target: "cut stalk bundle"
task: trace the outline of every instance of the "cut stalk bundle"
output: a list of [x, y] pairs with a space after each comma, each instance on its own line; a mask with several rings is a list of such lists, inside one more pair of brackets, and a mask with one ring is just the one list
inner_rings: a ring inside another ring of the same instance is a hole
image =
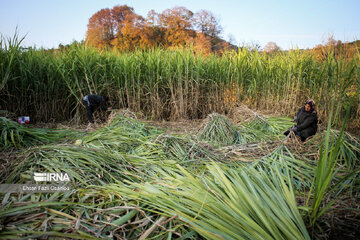
[[258, 115], [256, 115], [256, 116], [251, 122], [247, 123], [246, 122], [243, 126], [252, 130], [256, 130], [261, 132], [263, 133], [263, 137], [269, 138], [270, 139], [280, 135], [282, 137], [283, 137], [282, 133], [287, 129], [294, 125], [290, 118], [280, 117], [269, 117]]
[[202, 131], [199, 136], [199, 140], [203, 140], [218, 146], [225, 146], [237, 144], [245, 144], [262, 141], [266, 141], [270, 140], [279, 139], [283, 137], [282, 133], [287, 129], [293, 125], [293, 124], [289, 118], [279, 117], [267, 117], [256, 114], [252, 121], [244, 123], [237, 127], [233, 126], [230, 122], [225, 116], [214, 113], [214, 114], [209, 115], [205, 122], [206, 123]]
[[123, 117], [133, 119], [137, 119], [137, 117], [135, 113], [128, 109], [112, 109], [107, 121], [108, 125], [111, 125], [114, 121], [118, 121], [115, 119]]
[[[347, 169], [352, 169], [360, 167], [360, 140], [354, 136], [347, 132], [344, 132], [342, 136], [342, 140], [340, 144], [338, 156], [339, 160], [339, 164], [341, 164], [345, 165]], [[336, 141], [340, 134], [340, 131], [336, 130], [331, 130], [332, 139], [331, 144], [334, 145]]]
[[129, 118], [120, 115], [115, 117], [109, 126], [106, 126], [97, 130], [97, 131], [91, 133], [76, 141], [75, 144], [94, 148], [105, 148], [114, 151], [125, 153], [129, 153], [141, 145], [147, 142], [155, 136], [159, 134], [158, 130], [151, 128], [146, 127], [143, 123], [137, 120]]
[[11, 168], [12, 170], [7, 177], [4, 178], [5, 183], [26, 183], [33, 182], [32, 178], [35, 172], [39, 172], [68, 173], [71, 177], [70, 183], [75, 187], [92, 184], [101, 184], [121, 181], [126, 178], [132, 179], [135, 174], [128, 175], [128, 172], [138, 172], [129, 162], [125, 157], [119, 154], [115, 154], [97, 149], [91, 149], [78, 146], [66, 145], [55, 145], [53, 146], [43, 146], [27, 150], [19, 160], [18, 162], [14, 162]]
[[267, 140], [269, 139], [268, 134], [265, 133], [257, 129], [249, 127], [250, 126], [248, 126], [241, 125], [236, 128], [238, 132], [238, 136], [237, 140], [235, 144], [246, 144], [258, 142]]
[[163, 177], [155, 182], [144, 184], [129, 183], [137, 191], [132, 191], [122, 188], [117, 188], [117, 190], [128, 196], [134, 197], [151, 206], [155, 212], [163, 212], [170, 217], [176, 215], [204, 237], [208, 239], [259, 239], [259, 235], [263, 239], [310, 239], [309, 235], [298, 211], [295, 200], [294, 193], [288, 178], [289, 174], [279, 174], [279, 167], [270, 167], [267, 171], [251, 168], [239, 168], [231, 169], [214, 164], [208, 166], [208, 175], [200, 177], [196, 176], [179, 166], [180, 171], [169, 174], [163, 173]]
[[[344, 132], [341, 139], [339, 143], [339, 150], [337, 156], [338, 160], [337, 164], [342, 166], [349, 170], [356, 168], [360, 166], [360, 140], [356, 137], [347, 132]], [[319, 159], [319, 154], [321, 145], [326, 136], [326, 132], [320, 132], [305, 141], [304, 145], [294, 140], [291, 144], [287, 144], [288, 146], [294, 154], [301, 158], [310, 159]], [[339, 130], [329, 129], [329, 146], [332, 147], [336, 142], [339, 136]]]
[[70, 140], [75, 136], [81, 134], [77, 131], [60, 129], [48, 129], [34, 128], [30, 128], [23, 126], [18, 123], [8, 119], [4, 117], [0, 117], [0, 133], [1, 131], [0, 140], [0, 150], [5, 150], [11, 147], [19, 148], [22, 147], [26, 147], [41, 144], [54, 142], [65, 139]]
[[132, 129], [138, 128], [145, 129], [145, 124], [138, 120], [135, 114], [129, 110], [120, 110], [118, 111], [114, 110], [116, 111], [111, 113], [111, 118], [109, 118], [109, 126], [124, 125], [125, 125], [130, 128], [134, 128]]
[[306, 159], [297, 159], [289, 149], [284, 145], [282, 144], [269, 154], [263, 157], [259, 160], [252, 163], [251, 166], [262, 171], [268, 171], [266, 170], [274, 166], [278, 167], [279, 173], [286, 174], [290, 174], [290, 175], [283, 176], [291, 180], [293, 186], [296, 186], [297, 190], [301, 190], [310, 189], [313, 177], [314, 177], [316, 165], [317, 162]]
[[220, 161], [219, 157], [215, 155], [215, 151], [209, 146], [199, 142], [194, 139], [190, 137], [180, 137], [169, 135], [159, 135], [155, 142], [162, 146], [167, 157], [174, 159], [176, 159], [179, 164], [186, 163], [192, 163], [196, 164], [198, 163], [202, 164], [207, 161], [212, 160], [216, 161]]
[[256, 161], [267, 155], [271, 153], [279, 146], [280, 142], [278, 141], [257, 142], [249, 141], [252, 143], [245, 143], [223, 147], [219, 149], [226, 157], [235, 161], [247, 162], [251, 162]]
[[235, 144], [239, 139], [239, 133], [236, 129], [227, 118], [223, 115], [215, 113], [211, 113], [205, 120], [205, 124], [202, 130], [198, 135], [199, 139], [213, 144], [216, 146], [223, 146]]
[[190, 232], [188, 228], [181, 221], [176, 218], [167, 218], [158, 214], [143, 210], [142, 206], [133, 206], [135, 201], [127, 201], [124, 197], [113, 191], [111, 185], [100, 188], [96, 186], [85, 189], [79, 189], [69, 194], [27, 194], [16, 198], [13, 196], [11, 201], [2, 207], [0, 211], [0, 215], [2, 230], [0, 233], [0, 239], [24, 239], [49, 237], [50, 239], [59, 237], [73, 239], [138, 239], [145, 235], [156, 239], [168, 237], [171, 239], [172, 235], [179, 237]]
[[[337, 194], [333, 195], [338, 195], [347, 190], [351, 194], [360, 195], [360, 182], [358, 177], [360, 173], [360, 143], [359, 139], [345, 131], [340, 135], [341, 131], [335, 130], [330, 128], [325, 132], [319, 133], [307, 141], [300, 152], [295, 153], [303, 157], [303, 158], [311, 152], [316, 152], [315, 158], [318, 162], [321, 156], [321, 147], [326, 139], [328, 144], [329, 152], [332, 156], [334, 174], [332, 174], [331, 180], [334, 184], [329, 191]], [[337, 147], [336, 153], [333, 152], [335, 147]]]

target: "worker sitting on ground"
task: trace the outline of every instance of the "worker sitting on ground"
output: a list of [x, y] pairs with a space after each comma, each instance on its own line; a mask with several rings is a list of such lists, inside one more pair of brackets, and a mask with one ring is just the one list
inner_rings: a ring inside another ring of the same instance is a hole
[[86, 95], [83, 99], [83, 103], [86, 108], [88, 117], [90, 123], [94, 123], [92, 115], [94, 111], [94, 108], [100, 106], [101, 109], [105, 111], [107, 110], [111, 110], [111, 107], [106, 108], [104, 105], [105, 102], [109, 101], [109, 97], [105, 96], [91, 95]]
[[318, 123], [318, 116], [315, 107], [315, 102], [311, 99], [310, 99], [306, 101], [305, 106], [301, 107], [298, 112], [294, 120], [296, 124], [296, 125], [285, 132], [283, 133], [287, 136], [292, 130], [295, 134], [295, 135], [299, 136], [303, 142], [309, 137], [315, 135], [318, 127], [317, 125]]

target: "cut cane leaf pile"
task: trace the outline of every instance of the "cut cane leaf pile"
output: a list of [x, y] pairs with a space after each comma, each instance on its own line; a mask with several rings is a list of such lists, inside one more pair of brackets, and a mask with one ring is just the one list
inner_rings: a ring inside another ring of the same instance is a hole
[[[29, 140], [19, 133], [30, 131], [25, 127], [7, 121], [6, 127], [30, 144], [12, 145], [20, 148], [16, 158], [10, 164], [7, 172], [1, 174], [1, 183], [34, 183], [32, 178], [35, 172], [66, 172], [71, 176], [70, 191], [51, 193], [0, 193], [2, 204], [0, 212], [0, 239], [58, 237], [77, 239], [223, 239], [271, 239], [311, 239], [316, 233], [315, 228], [341, 194], [356, 197], [360, 197], [359, 166], [359, 140], [350, 134], [329, 129], [316, 135], [302, 144], [295, 138], [286, 139], [278, 137], [291, 125], [291, 120], [286, 118], [261, 116], [237, 125], [232, 124], [224, 115], [210, 114], [196, 135], [176, 135], [166, 134], [135, 119], [118, 115], [109, 124], [66, 143], [62, 142], [60, 137], [52, 139], [51, 134], [43, 135], [50, 138], [46, 141]], [[320, 172], [319, 163], [325, 164], [325, 149], [331, 155], [332, 163], [329, 172]], [[330, 204], [326, 199], [336, 199]], [[321, 179], [325, 177], [327, 185]]]

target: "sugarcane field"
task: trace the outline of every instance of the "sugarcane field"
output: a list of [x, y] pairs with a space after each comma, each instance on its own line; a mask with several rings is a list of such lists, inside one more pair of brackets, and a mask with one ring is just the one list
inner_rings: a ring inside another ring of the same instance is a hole
[[[360, 239], [360, 40], [350, 44], [324, 45], [319, 49], [294, 49], [268, 52], [229, 44], [219, 50], [214, 47], [225, 46], [220, 37], [212, 37], [210, 42], [218, 41], [209, 51], [199, 50], [197, 31], [188, 28], [181, 33], [193, 35], [194, 42], [177, 45], [173, 42], [144, 46], [145, 36], [135, 37], [138, 28], [131, 28], [126, 36], [115, 38], [108, 45], [96, 38], [95, 17], [101, 16], [95, 14], [89, 21], [86, 41], [50, 49], [23, 46], [26, 37], [16, 33], [11, 37], [0, 37], [0, 239], [153, 239], [157, 240], [184, 239], [282, 239], [286, 240], [303, 239]], [[170, 27], [155, 27], [160, 31], [169, 31]], [[153, 29], [144, 23], [142, 32]], [[133, 20], [124, 20], [124, 24], [136, 24]], [[135, 15], [127, 5], [121, 7]], [[177, 38], [176, 33], [163, 36]], [[140, 16], [134, 15], [139, 25]]]
[[[321, 63], [311, 60], [311, 56], [293, 53], [287, 56], [277, 56], [269, 61], [264, 57], [245, 52], [206, 59], [194, 56], [189, 52], [164, 52], [160, 51], [119, 55], [104, 55], [87, 48], [74, 48], [66, 55], [57, 56], [40, 51], [21, 51], [13, 46], [1, 50], [2, 71], [0, 76], [22, 81], [32, 91], [26, 92], [13, 81], [5, 82], [1, 90], [7, 104], [4, 108], [34, 113], [28, 124], [22, 124], [11, 111], [2, 110], [0, 119], [1, 135], [1, 208], [0, 213], [1, 239], [54, 239], [58, 238], [81, 239], [259, 239], [326, 239], [330, 236], [355, 240], [359, 233], [359, 173], [360, 149], [359, 132], [352, 132], [350, 126], [359, 126], [359, 54], [349, 62], [340, 60]], [[301, 104], [302, 88], [320, 91], [312, 94], [318, 97], [320, 118], [317, 133], [303, 142], [292, 130], [286, 137], [283, 132], [295, 125], [291, 116]], [[95, 111], [94, 118], [97, 122], [88, 128], [86, 110], [80, 102], [88, 89], [99, 92], [106, 91], [111, 97], [110, 104], [114, 108], [110, 111]], [[331, 71], [327, 77], [329, 86], [326, 92], [300, 76], [306, 73], [316, 76], [321, 83], [324, 69]], [[70, 181], [35, 181], [34, 174], [57, 173], [68, 174]], [[255, 86], [245, 79], [260, 78], [264, 75], [283, 75], [273, 78], [271, 86], [264, 80]], [[42, 192], [39, 188], [50, 184], [59, 186], [63, 183], [68, 188]], [[354, 83], [356, 94], [346, 94], [348, 86], [346, 80]], [[283, 61], [293, 65], [291, 70], [281, 71]], [[258, 65], [253, 61], [263, 61], [274, 73]], [[35, 186], [36, 190], [11, 188], [26, 185]], [[50, 120], [41, 125], [36, 118]], [[105, 79], [111, 79], [112, 87], [106, 84]], [[291, 55], [299, 55], [301, 64]], [[180, 120], [182, 116], [192, 120]]]

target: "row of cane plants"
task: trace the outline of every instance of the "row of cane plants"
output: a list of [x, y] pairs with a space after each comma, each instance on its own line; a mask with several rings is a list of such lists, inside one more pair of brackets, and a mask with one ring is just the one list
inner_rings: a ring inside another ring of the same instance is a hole
[[244, 48], [224, 53], [222, 56], [212, 55], [207, 56], [195, 55], [191, 49], [165, 50], [160, 48], [120, 53], [115, 51], [99, 50], [80, 44], [75, 44], [63, 50], [50, 50], [31, 48], [23, 48], [21, 44], [24, 39], [16, 35], [11, 39], [0, 38], [0, 108], [21, 115], [31, 115], [35, 121], [47, 122], [55, 120], [59, 122], [86, 117], [80, 100], [87, 94], [109, 95], [114, 108], [129, 108], [137, 112], [141, 112], [148, 118], [173, 120], [183, 118], [196, 119], [203, 118], [213, 111], [223, 113], [242, 103], [250, 104], [252, 108], [271, 110], [290, 115], [304, 102], [306, 97], [313, 96], [318, 105], [318, 109], [324, 120], [328, 119], [332, 99], [337, 98], [338, 103], [335, 110], [337, 118], [342, 118], [342, 104], [348, 102], [349, 98], [354, 97], [351, 120], [355, 120], [359, 117], [360, 97], [359, 62], [360, 56], [357, 52], [350, 60], [330, 51], [325, 61], [320, 61], [309, 51], [295, 50], [268, 55], [255, 51], [250, 51]]

